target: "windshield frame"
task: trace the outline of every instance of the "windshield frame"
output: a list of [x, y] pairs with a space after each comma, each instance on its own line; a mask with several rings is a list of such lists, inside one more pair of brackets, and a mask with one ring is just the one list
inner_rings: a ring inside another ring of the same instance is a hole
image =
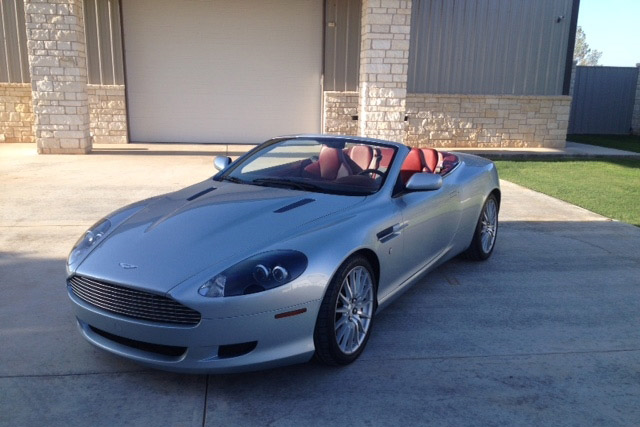
[[[373, 191], [359, 190], [349, 191], [349, 188], [341, 189], [326, 188], [308, 189], [303, 190], [290, 187], [289, 188], [295, 191], [301, 191], [316, 192], [324, 194], [333, 194], [351, 196], [369, 196], [380, 192], [388, 181], [389, 176], [398, 158], [400, 151], [400, 144], [372, 139], [353, 137], [322, 135], [301, 135], [297, 136], [284, 136], [271, 139], [255, 147], [234, 161], [225, 169], [214, 175], [212, 179], [216, 181], [231, 181], [239, 178], [231, 175], [232, 173], [240, 168], [248, 162], [257, 159], [256, 155], [272, 146], [286, 141], [305, 140], [312, 140], [319, 145], [334, 145], [358, 144], [393, 149], [389, 163], [378, 187]], [[244, 180], [236, 183], [243, 185], [267, 186], [275, 188], [283, 188], [277, 184], [269, 185], [264, 183], [256, 183]], [[302, 185], [308, 180], [310, 184], [323, 183], [320, 181], [304, 179], [299, 181]], [[325, 182], [331, 187], [330, 181]]]

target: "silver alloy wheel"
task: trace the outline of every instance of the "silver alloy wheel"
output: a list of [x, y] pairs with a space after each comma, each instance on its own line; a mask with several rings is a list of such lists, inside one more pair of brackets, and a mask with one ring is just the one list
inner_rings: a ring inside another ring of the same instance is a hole
[[365, 340], [370, 326], [374, 306], [373, 291], [373, 282], [369, 271], [362, 266], [355, 266], [346, 276], [341, 285], [335, 309], [335, 322], [334, 326], [336, 341], [341, 351], [346, 354], [352, 354], [357, 351]]
[[480, 229], [482, 249], [485, 253], [489, 253], [492, 249], [495, 242], [497, 230], [497, 206], [495, 201], [493, 198], [489, 198], [485, 206], [481, 216], [481, 231]]

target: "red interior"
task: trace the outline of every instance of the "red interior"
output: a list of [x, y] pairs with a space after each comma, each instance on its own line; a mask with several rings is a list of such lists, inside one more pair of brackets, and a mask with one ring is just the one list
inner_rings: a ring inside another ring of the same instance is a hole
[[423, 172], [425, 163], [423, 154], [421, 150], [416, 148], [412, 148], [405, 160], [401, 168], [400, 175], [402, 180], [405, 185], [414, 173]]
[[335, 180], [341, 167], [344, 166], [350, 175], [352, 173], [351, 168], [346, 161], [343, 151], [339, 149], [326, 146], [323, 146], [319, 154], [318, 161], [306, 166], [304, 170], [308, 173], [326, 180]]
[[392, 156], [393, 158], [394, 151], [392, 148], [380, 147], [379, 147], [375, 149], [379, 150], [381, 157], [378, 167], [387, 168], [388, 168], [391, 162]]
[[431, 148], [422, 148], [421, 150], [423, 154], [425, 160], [426, 168], [429, 169], [424, 172], [429, 172], [433, 173], [435, 171], [438, 164], [438, 153], [435, 149]]
[[409, 154], [405, 160], [401, 168], [400, 175], [402, 180], [405, 185], [413, 174], [418, 172], [435, 173], [443, 175], [452, 170], [458, 164], [458, 158], [454, 154], [446, 152], [439, 152], [432, 148], [412, 148]]
[[440, 172], [441, 175], [444, 175], [451, 171], [459, 162], [458, 158], [455, 154], [447, 152], [440, 152], [443, 157], [442, 164]]
[[348, 154], [351, 159], [363, 170], [371, 168], [373, 158], [374, 160], [373, 150], [371, 147], [363, 145], [357, 145], [352, 147], [348, 150]]
[[[354, 175], [363, 170], [369, 169], [388, 168], [395, 151], [391, 148], [379, 147], [375, 148], [363, 145], [355, 145], [347, 149], [343, 150], [326, 146], [322, 147], [317, 161], [304, 168], [305, 173], [327, 180], [336, 180], [342, 168], [342, 175]], [[454, 154], [446, 152], [439, 152], [432, 148], [412, 148], [401, 167], [400, 176], [405, 185], [414, 173], [437, 173], [443, 175], [451, 171], [458, 164], [458, 157]]]

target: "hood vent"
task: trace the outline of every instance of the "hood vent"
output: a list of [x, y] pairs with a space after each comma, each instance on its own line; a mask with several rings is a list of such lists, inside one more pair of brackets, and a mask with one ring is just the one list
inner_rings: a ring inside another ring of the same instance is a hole
[[281, 213], [286, 212], [315, 201], [315, 199], [307, 198], [306, 198], [290, 204], [280, 208], [274, 211], [274, 213]]
[[186, 199], [188, 201], [192, 201], [212, 191], [216, 189], [215, 187], [210, 187], [210, 188], [203, 190], [193, 195]]

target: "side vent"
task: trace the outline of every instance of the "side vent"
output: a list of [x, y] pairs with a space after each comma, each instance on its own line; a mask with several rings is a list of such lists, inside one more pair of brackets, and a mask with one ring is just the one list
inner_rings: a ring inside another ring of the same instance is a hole
[[216, 189], [215, 187], [210, 187], [210, 188], [203, 190], [187, 198], [187, 201], [191, 201], [196, 199]]
[[315, 201], [315, 199], [307, 198], [306, 198], [290, 204], [280, 208], [274, 211], [274, 213], [281, 213], [286, 212]]

